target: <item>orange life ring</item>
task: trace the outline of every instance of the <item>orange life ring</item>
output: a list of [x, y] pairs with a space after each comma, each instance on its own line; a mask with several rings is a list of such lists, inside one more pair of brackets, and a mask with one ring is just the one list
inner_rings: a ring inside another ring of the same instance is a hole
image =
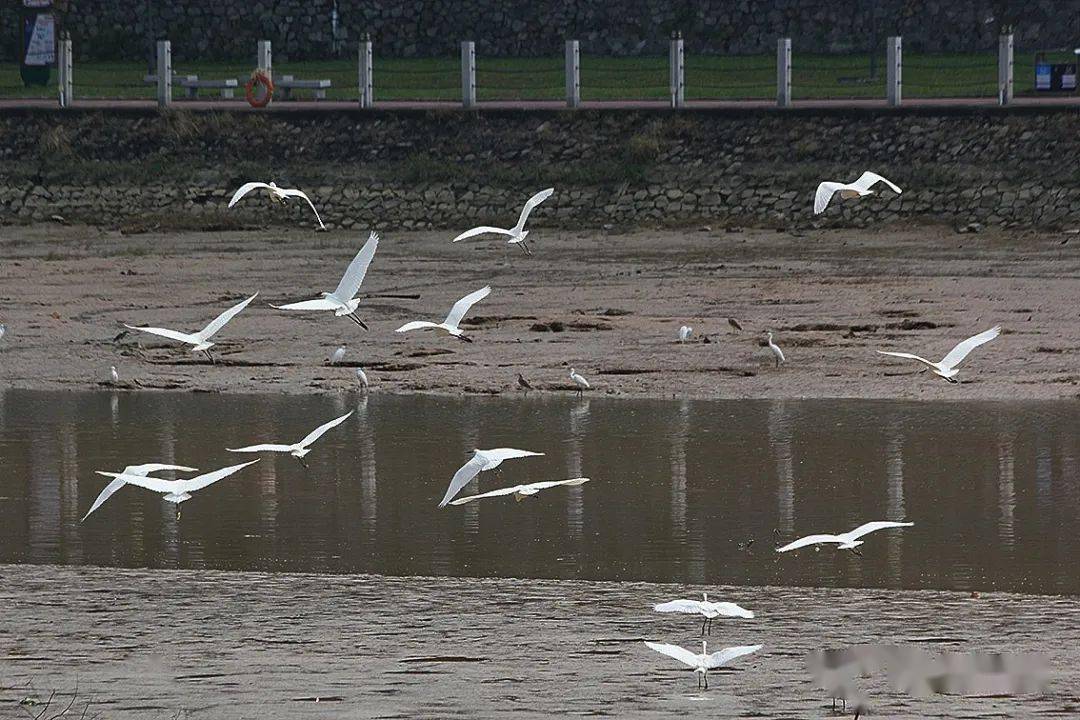
[[[259, 108], [267, 106], [272, 98], [274, 87], [273, 83], [269, 75], [263, 69], [258, 69], [253, 71], [249, 80], [245, 86], [245, 95], [248, 102], [252, 107]], [[264, 88], [261, 93], [256, 92], [259, 87]]]

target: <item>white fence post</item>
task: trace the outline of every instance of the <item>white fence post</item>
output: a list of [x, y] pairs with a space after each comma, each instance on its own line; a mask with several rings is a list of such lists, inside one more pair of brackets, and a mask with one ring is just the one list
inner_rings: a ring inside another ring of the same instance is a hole
[[257, 67], [265, 71], [268, 77], [273, 81], [272, 66], [272, 43], [268, 40], [260, 40], [257, 44]]
[[359, 45], [359, 104], [361, 109], [369, 109], [373, 107], [373, 62], [372, 43], [366, 35]]
[[472, 108], [476, 102], [475, 54], [475, 45], [473, 41], [463, 41], [461, 45], [462, 102], [464, 108]]
[[669, 49], [669, 85], [672, 108], [679, 108], [683, 107], [685, 96], [685, 77], [683, 40], [680, 33], [673, 33]]
[[998, 65], [998, 85], [999, 105], [1009, 105], [1013, 99], [1013, 70], [1014, 52], [1013, 34], [1002, 34], [999, 38]]
[[575, 108], [580, 106], [580, 61], [579, 40], [567, 40], [565, 46], [565, 68], [566, 102], [568, 107]]
[[167, 40], [157, 41], [156, 75], [157, 81], [157, 101], [159, 107], [166, 107], [171, 104], [172, 96], [172, 80], [171, 43]]
[[900, 107], [902, 100], [902, 38], [898, 36], [888, 37], [886, 46], [887, 62], [887, 73], [886, 94], [887, 104], [892, 107]]
[[782, 108], [791, 107], [791, 63], [792, 47], [790, 38], [779, 38], [777, 45], [777, 105]]
[[64, 108], [69, 107], [74, 99], [73, 90], [73, 77], [72, 42], [69, 35], [65, 32], [64, 36], [60, 41], [58, 45], [59, 52], [58, 59], [59, 83], [59, 107]]

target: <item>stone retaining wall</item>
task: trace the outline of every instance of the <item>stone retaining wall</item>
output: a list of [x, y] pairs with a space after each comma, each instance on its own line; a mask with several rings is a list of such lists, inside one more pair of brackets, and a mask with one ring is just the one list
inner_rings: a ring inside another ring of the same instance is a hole
[[[309, 192], [329, 223], [340, 226], [460, 229], [470, 223], [512, 224], [524, 199], [545, 185], [558, 191], [533, 217], [537, 225], [602, 226], [725, 224], [795, 226], [813, 223], [848, 225], [926, 219], [948, 222], [1053, 227], [1080, 226], [1080, 177], [1074, 159], [1080, 155], [1080, 118], [1074, 113], [1011, 114], [995, 112], [950, 116], [886, 113], [839, 115], [588, 112], [473, 114], [450, 112], [403, 114], [365, 113], [257, 114], [178, 112], [159, 115], [42, 112], [0, 116], [0, 224], [45, 219], [55, 215], [107, 225], [153, 218], [161, 222], [311, 222], [303, 207], [277, 208], [253, 198], [226, 213], [227, 196], [244, 180], [262, 179], [297, 185]], [[865, 169], [877, 170], [907, 190], [839, 204], [822, 216], [812, 216], [813, 193], [820, 179], [853, 180]]]

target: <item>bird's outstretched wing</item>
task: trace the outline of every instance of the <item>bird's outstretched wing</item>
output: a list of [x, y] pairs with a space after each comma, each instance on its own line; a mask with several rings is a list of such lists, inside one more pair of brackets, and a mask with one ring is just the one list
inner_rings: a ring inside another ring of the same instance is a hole
[[137, 327], [124, 324], [126, 328], [152, 334], [190, 344], [197, 345], [202, 342], [202, 338], [198, 336], [168, 329], [152, 327]]
[[526, 202], [520, 215], [515, 229], [519, 232], [523, 229], [528, 217], [536, 207], [551, 196], [554, 192], [554, 188], [547, 188], [537, 193]]
[[801, 538], [777, 549], [777, 552], [785, 552], [820, 543], [838, 543], [842, 541], [836, 535], [824, 534], [817, 534]]
[[250, 465], [261, 461], [257, 459], [241, 464], [227, 467], [186, 480], [177, 481], [178, 489], [183, 492], [192, 492], [201, 489], [227, 477]]
[[101, 492], [97, 497], [88, 511], [82, 518], [80, 522], [84, 521], [97, 509], [115, 493], [127, 483], [123, 480], [118, 478], [112, 480]]
[[667, 613], [674, 612], [692, 614], [700, 614], [703, 610], [703, 606], [702, 601], [685, 599], [676, 600], [654, 605], [653, 610], [657, 612]]
[[251, 303], [259, 294], [256, 293], [245, 300], [230, 308], [222, 313], [197, 334], [204, 341], [208, 339], [217, 332], [234, 317]]
[[901, 188], [882, 176], [870, 171], [866, 171], [851, 185], [862, 190], [868, 190], [874, 185], [879, 182], [885, 183], [892, 191], [898, 194], [902, 193]]
[[520, 492], [529, 494], [554, 487], [566, 485], [571, 486], [581, 485], [589, 481], [589, 478], [575, 478], [567, 480], [551, 481], [545, 481], [529, 484], [497, 489], [492, 491], [450, 501], [450, 505], [459, 505], [483, 498], [510, 495]]
[[850, 539], [854, 540], [873, 532], [884, 529], [902, 527], [909, 527], [914, 525], [914, 522], [874, 521], [860, 526], [846, 534]]
[[494, 467], [505, 460], [533, 456], [542, 456], [544, 453], [522, 450], [511, 448], [494, 448], [494, 449], [478, 451], [485, 461], [485, 467]]
[[278, 444], [259, 444], [236, 449], [226, 448], [227, 452], [242, 453], [269, 452], [290, 452], [294, 449], [291, 445]]
[[913, 354], [907, 353], [888, 351], [879, 351], [875, 351], [880, 354], [918, 361], [931, 367], [937, 367], [934, 363], [919, 356]]
[[[144, 476], [150, 473], [168, 470], [172, 470], [184, 472], [197, 472], [197, 468], [159, 463], [150, 463], [142, 465], [126, 466], [120, 475]], [[82, 522], [127, 483], [123, 479], [115, 478], [99, 494], [88, 511], [79, 522]]]
[[337, 303], [324, 299], [316, 299], [312, 300], [304, 301], [278, 306], [272, 305], [269, 306], [275, 309], [288, 310], [335, 310], [340, 307]]
[[234, 194], [228, 204], [228, 207], [231, 208], [243, 197], [251, 191], [258, 188], [271, 189], [268, 184], [261, 182], [249, 182], [242, 185]]
[[301, 448], [305, 448], [312, 444], [328, 431], [341, 424], [352, 415], [354, 411], [350, 412], [318, 427], [311, 432], [301, 440], [299, 444]]
[[1001, 332], [1001, 326], [995, 326], [995, 327], [971, 337], [956, 345], [943, 359], [940, 364], [947, 369], [952, 369], [959, 365], [973, 349], [998, 337]]
[[375, 232], [371, 232], [368, 239], [349, 265], [333, 294], [343, 301], [348, 301], [356, 295], [365, 277], [369, 266], [373, 259], [379, 243], [379, 235]]
[[169, 493], [179, 490], [181, 481], [177, 480], [166, 480], [139, 475], [134, 475], [100, 471], [96, 471], [96, 474], [117, 479], [124, 483], [134, 485], [160, 493]]
[[723, 666], [737, 658], [760, 650], [764, 646], [759, 644], [750, 646], [739, 646], [729, 647], [709, 655], [705, 664], [707, 668], [715, 668]]
[[491, 293], [491, 286], [486, 286], [460, 299], [453, 305], [444, 322], [451, 327], [457, 327], [462, 318], [475, 303], [485, 298]]
[[511, 495], [520, 491], [527, 486], [518, 485], [511, 487], [501, 488], [491, 491], [461, 498], [450, 501], [450, 505], [456, 506], [484, 498]]
[[819, 184], [815, 195], [814, 214], [820, 214], [826, 209], [834, 193], [844, 187], [842, 183], [826, 181]]
[[452, 242], [456, 242], [483, 234], [492, 233], [513, 236], [517, 234], [510, 230], [488, 226], [479, 226], [466, 231], [453, 239]]
[[655, 651], [675, 659], [685, 664], [696, 668], [698, 664], [698, 656], [691, 652], [681, 647], [668, 644], [645, 641], [646, 646]]
[[297, 189], [279, 189], [280, 193], [285, 196], [299, 197], [306, 201], [313, 211], [321, 228], [326, 229], [317, 210], [307, 194]]
[[721, 615], [727, 617], [737, 617], [750, 619], [754, 618], [754, 613], [742, 607], [735, 603], [727, 602], [714, 602], [710, 604], [712, 608]]
[[440, 326], [435, 323], [427, 321], [412, 321], [407, 323], [396, 329], [396, 332], [406, 332], [418, 329], [429, 328], [436, 328]]
[[521, 486], [520, 487], [525, 490], [538, 491], [560, 486], [579, 486], [590, 481], [591, 478], [583, 477], [552, 481], [543, 481]]
[[484, 456], [478, 453], [458, 470], [453, 477], [442, 500], [439, 504], [440, 508], [445, 507], [457, 494], [463, 487], [483, 470], [487, 462]]

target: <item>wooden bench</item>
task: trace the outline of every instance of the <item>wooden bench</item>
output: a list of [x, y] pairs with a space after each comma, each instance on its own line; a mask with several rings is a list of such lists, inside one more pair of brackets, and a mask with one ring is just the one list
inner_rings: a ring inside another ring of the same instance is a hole
[[[232, 78], [217, 80], [200, 80], [197, 75], [173, 75], [173, 83], [186, 89], [186, 94], [189, 99], [197, 98], [200, 89], [219, 89], [221, 98], [230, 99], [234, 97], [234, 92], [239, 86], [238, 79]], [[157, 80], [156, 74], [149, 74], [144, 76], [144, 82], [148, 84], [156, 84]]]
[[275, 90], [281, 89], [283, 101], [292, 99], [292, 90], [314, 90], [314, 96], [316, 100], [321, 100], [326, 98], [326, 89], [331, 88], [331, 80], [327, 79], [309, 80], [297, 80], [291, 75], [283, 75], [280, 79], [274, 80]]

